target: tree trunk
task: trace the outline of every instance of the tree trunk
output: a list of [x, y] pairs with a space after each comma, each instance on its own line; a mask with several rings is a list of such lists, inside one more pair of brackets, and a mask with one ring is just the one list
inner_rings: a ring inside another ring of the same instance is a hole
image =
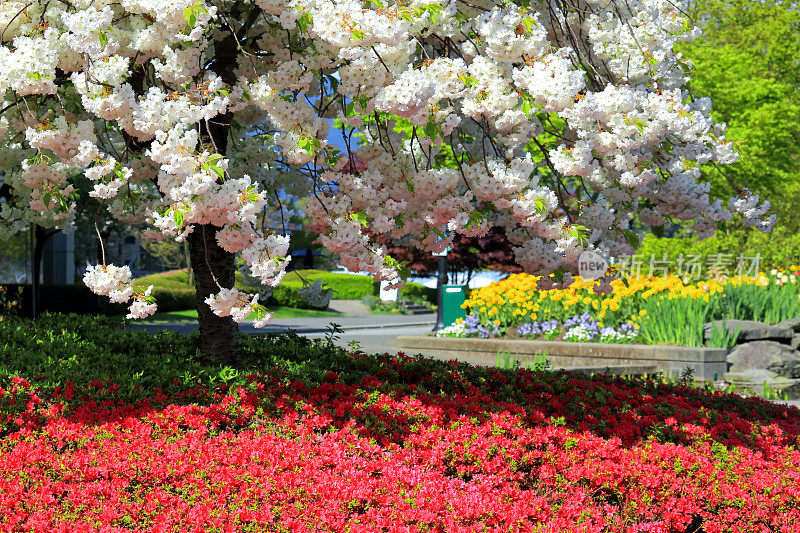
[[46, 230], [36, 224], [34, 232], [34, 239], [32, 273], [32, 297], [31, 314], [34, 319], [38, 315], [41, 309], [39, 304], [41, 300], [40, 292], [42, 263], [44, 248], [48, 240], [61, 230]]
[[189, 242], [192, 269], [194, 276], [198, 314], [200, 351], [208, 357], [227, 365], [238, 367], [239, 363], [237, 346], [239, 333], [238, 326], [230, 317], [220, 317], [214, 314], [204, 299], [220, 291], [218, 284], [225, 288], [233, 288], [235, 279], [235, 255], [224, 250], [217, 244], [215, 236], [217, 228], [212, 225], [201, 225], [197, 224], [188, 238]]
[[[194, 277], [198, 314], [200, 351], [204, 355], [224, 364], [239, 368], [238, 337], [239, 333], [238, 324], [229, 317], [219, 317], [213, 313], [205, 301], [208, 296], [219, 292], [219, 288], [233, 288], [235, 280], [235, 255], [222, 249], [216, 241], [217, 226], [196, 224], [188, 238], [191, 262], [190, 267]], [[231, 33], [215, 43], [215, 56], [206, 69], [217, 74], [227, 84], [232, 86], [237, 82], [234, 71], [239, 47], [237, 36]], [[227, 112], [200, 123], [200, 137], [203, 144], [223, 156], [227, 154], [229, 130], [233, 119], [232, 113]], [[252, 8], [240, 32], [242, 36], [246, 35], [248, 30], [255, 22], [260, 12], [258, 8]]]

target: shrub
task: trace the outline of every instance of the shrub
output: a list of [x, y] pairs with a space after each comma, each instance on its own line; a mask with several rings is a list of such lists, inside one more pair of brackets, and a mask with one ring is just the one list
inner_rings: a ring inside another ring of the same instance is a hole
[[[271, 296], [261, 302], [268, 306], [284, 306], [302, 309], [313, 309], [297, 292], [303, 285], [302, 278], [311, 283], [321, 278], [323, 284], [334, 291], [333, 299], [361, 299], [363, 296], [377, 294], [380, 285], [370, 277], [348, 274], [334, 273], [318, 270], [301, 270], [288, 272], [281, 284], [272, 289]], [[136, 288], [144, 289], [150, 285], [154, 285], [153, 294], [157, 300], [160, 311], [170, 311], [190, 309], [196, 306], [193, 287], [188, 284], [188, 270], [181, 269], [139, 278], [135, 283]], [[254, 279], [243, 276], [241, 272], [236, 271], [236, 289], [252, 294], [258, 293], [265, 289]], [[187, 297], [191, 291], [191, 298]], [[174, 307], [183, 305], [187, 307]]]
[[718, 232], [713, 236], [701, 241], [692, 235], [669, 238], [659, 238], [652, 234], [646, 234], [636, 255], [643, 266], [643, 274], [647, 274], [651, 256], [657, 261], [661, 261], [664, 256], [672, 265], [677, 265], [677, 259], [682, 254], [684, 259], [690, 256], [699, 256], [704, 264], [719, 254], [728, 254], [732, 262], [731, 271], [735, 268], [739, 257], [760, 257], [760, 264], [763, 271], [773, 267], [789, 268], [794, 265], [800, 265], [800, 234], [789, 233], [784, 227], [778, 227], [772, 233], [766, 234], [753, 230], [740, 230], [725, 234]]
[[323, 285], [333, 290], [333, 298], [359, 300], [364, 296], [377, 295], [380, 286], [380, 282], [375, 282], [371, 277], [351, 274], [336, 273], [317, 270], [298, 270], [287, 273], [281, 285], [291, 289], [296, 290], [303, 286], [303, 279], [310, 283], [320, 279]]
[[399, 291], [399, 299], [409, 299], [407, 300], [423, 299], [433, 305], [437, 305], [437, 288], [429, 288], [417, 283], [409, 282]]

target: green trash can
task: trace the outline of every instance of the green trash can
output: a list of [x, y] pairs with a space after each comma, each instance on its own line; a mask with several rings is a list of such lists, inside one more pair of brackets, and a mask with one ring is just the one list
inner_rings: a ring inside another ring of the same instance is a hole
[[453, 324], [459, 318], [466, 318], [466, 310], [461, 307], [466, 298], [466, 287], [459, 285], [444, 285], [442, 288], [442, 312], [443, 327], [447, 327]]

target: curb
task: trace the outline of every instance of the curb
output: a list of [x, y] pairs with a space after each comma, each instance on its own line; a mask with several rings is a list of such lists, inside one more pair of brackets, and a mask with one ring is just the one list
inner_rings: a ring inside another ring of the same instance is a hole
[[494, 361], [498, 352], [532, 360], [539, 354], [545, 353], [554, 366], [561, 368], [578, 367], [620, 367], [652, 367], [668, 375], [679, 375], [688, 367], [694, 371], [694, 378], [705, 381], [716, 380], [727, 372], [727, 349], [696, 347], [579, 342], [544, 340], [483, 339], [469, 338], [444, 338], [429, 336], [400, 336], [397, 340], [397, 346], [406, 351], [420, 350], [440, 356], [458, 358], [466, 357], [478, 360]]

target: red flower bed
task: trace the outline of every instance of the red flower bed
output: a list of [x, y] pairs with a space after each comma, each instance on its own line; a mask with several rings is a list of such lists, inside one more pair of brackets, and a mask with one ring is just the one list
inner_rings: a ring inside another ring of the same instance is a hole
[[800, 413], [796, 409], [722, 395], [607, 378], [544, 373], [488, 371], [455, 364], [438, 383], [402, 356], [384, 358], [382, 371], [352, 379], [330, 372], [321, 383], [306, 384], [290, 380], [281, 371], [249, 376], [245, 385], [211, 392], [197, 388], [169, 396], [158, 394], [134, 405], [123, 405], [112, 382], [93, 382], [82, 388], [71, 385], [46, 393], [20, 377], [0, 393], [0, 465], [0, 531], [298, 531], [407, 532], [537, 531], [718, 532], [800, 531]]

